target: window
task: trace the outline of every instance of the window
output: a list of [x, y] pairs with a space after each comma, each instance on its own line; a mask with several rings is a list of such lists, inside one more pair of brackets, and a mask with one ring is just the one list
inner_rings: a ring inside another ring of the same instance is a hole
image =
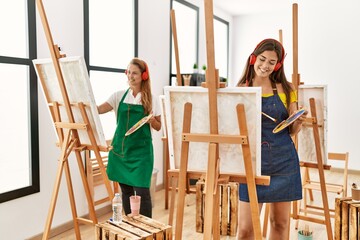
[[[178, 46], [180, 67], [181, 73], [192, 73], [194, 63], [198, 64], [198, 49], [199, 15], [199, 8], [185, 1], [181, 0], [174, 0], [172, 3], [172, 8], [175, 12], [176, 24]], [[171, 77], [175, 78], [176, 74], [176, 66], [175, 53], [173, 41], [173, 36], [171, 35], [172, 42], [171, 46], [172, 50], [171, 57]]]
[[32, 64], [32, 59], [36, 59], [36, 39], [35, 0], [16, 0], [12, 1], [0, 1], [0, 28], [2, 32], [0, 40], [0, 105], [2, 113], [0, 120], [0, 130], [1, 134], [0, 143], [0, 203], [14, 199], [34, 193], [39, 192], [39, 153], [38, 124], [38, 110], [37, 83], [36, 74]]
[[[85, 57], [95, 98], [98, 105], [104, 102], [114, 91], [128, 88], [127, 78], [124, 72], [130, 60], [137, 55], [137, 32], [138, 24], [137, 20], [138, 4], [138, 0], [130, 0], [126, 1], [110, 0], [98, 1], [84, 0], [85, 33]], [[111, 139], [116, 127], [115, 117], [110, 114], [100, 115], [106, 138]]]
[[215, 59], [215, 65], [219, 70], [219, 76], [223, 78], [228, 78], [228, 72], [229, 50], [229, 23], [218, 17], [214, 16], [214, 37]]

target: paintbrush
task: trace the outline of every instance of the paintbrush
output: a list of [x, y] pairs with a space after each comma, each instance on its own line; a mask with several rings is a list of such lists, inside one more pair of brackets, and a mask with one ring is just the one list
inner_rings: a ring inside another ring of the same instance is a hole
[[277, 120], [268, 115], [263, 112], [262, 113], [263, 115], [268, 118], [274, 122], [277, 122]]

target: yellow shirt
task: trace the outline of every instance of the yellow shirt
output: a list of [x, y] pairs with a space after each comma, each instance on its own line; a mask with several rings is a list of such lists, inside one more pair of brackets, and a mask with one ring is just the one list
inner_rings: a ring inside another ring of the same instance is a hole
[[[290, 91], [290, 103], [297, 102], [297, 93], [296, 91], [292, 91], [291, 93]], [[278, 93], [279, 96], [285, 107], [287, 108], [286, 96], [285, 93]], [[268, 97], [273, 96], [273, 94], [262, 94], [262, 97]]]

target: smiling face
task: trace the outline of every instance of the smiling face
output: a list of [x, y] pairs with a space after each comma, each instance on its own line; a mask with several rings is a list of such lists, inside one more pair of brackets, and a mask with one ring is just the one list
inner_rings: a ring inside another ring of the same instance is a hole
[[274, 70], [275, 66], [276, 65], [278, 61], [278, 57], [275, 51], [265, 51], [261, 53], [256, 57], [256, 60], [254, 64], [254, 70], [257, 76], [262, 78], [267, 77], [267, 79]]
[[128, 67], [127, 73], [128, 81], [129, 84], [132, 89], [139, 89], [141, 88], [142, 78], [142, 74], [141, 70], [138, 65], [134, 64], [130, 64]]

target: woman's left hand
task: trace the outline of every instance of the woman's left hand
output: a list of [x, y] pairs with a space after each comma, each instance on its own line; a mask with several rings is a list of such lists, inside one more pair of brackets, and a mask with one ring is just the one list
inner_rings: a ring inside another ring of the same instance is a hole
[[154, 123], [155, 120], [156, 122], [155, 116], [154, 118], [153, 112], [149, 113], [153, 115], [151, 116], [153, 117], [149, 118], [147, 122], [150, 124]]
[[148, 123], [150, 124], [155, 123], [153, 122], [157, 120], [155, 118], [153, 115], [150, 119], [149, 117]]
[[161, 123], [160, 116], [155, 117], [154, 115], [150, 118], [149, 118], [148, 122], [152, 128], [153, 128], [158, 131], [161, 129]]
[[301, 124], [305, 121], [306, 121], [307, 116], [308, 112], [306, 109], [305, 112], [294, 122], [298, 122], [296, 123]]

